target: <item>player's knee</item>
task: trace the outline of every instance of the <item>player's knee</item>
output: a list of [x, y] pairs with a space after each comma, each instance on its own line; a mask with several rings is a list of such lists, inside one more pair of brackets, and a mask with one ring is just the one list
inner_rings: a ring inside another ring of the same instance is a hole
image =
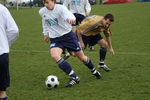
[[103, 42], [102, 44], [101, 42], [101, 47], [106, 48], [108, 47], [108, 43], [107, 42]]
[[57, 55], [52, 55], [54, 54], [51, 55], [52, 59], [53, 59], [57, 62], [58, 61], [62, 58], [61, 57]]
[[79, 58], [81, 60], [79, 61], [86, 62], [87, 60], [87, 56], [83, 56]]

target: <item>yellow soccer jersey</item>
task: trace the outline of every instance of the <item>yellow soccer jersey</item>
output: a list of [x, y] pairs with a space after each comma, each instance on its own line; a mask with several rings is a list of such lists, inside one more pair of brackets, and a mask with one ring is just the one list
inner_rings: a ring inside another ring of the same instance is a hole
[[84, 20], [82, 21], [78, 28], [80, 31], [82, 35], [89, 36], [93, 36], [99, 34], [100, 32], [104, 32], [105, 35], [110, 35], [111, 33], [109, 29], [109, 27], [106, 27], [102, 25], [100, 21], [103, 19], [103, 16], [100, 16], [94, 15], [89, 17], [88, 17]]

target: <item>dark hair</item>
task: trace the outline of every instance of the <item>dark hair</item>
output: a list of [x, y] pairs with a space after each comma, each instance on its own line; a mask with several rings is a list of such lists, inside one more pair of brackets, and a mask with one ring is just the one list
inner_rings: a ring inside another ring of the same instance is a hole
[[105, 15], [104, 18], [106, 21], [108, 19], [112, 22], [114, 22], [114, 16], [111, 14], [109, 13]]

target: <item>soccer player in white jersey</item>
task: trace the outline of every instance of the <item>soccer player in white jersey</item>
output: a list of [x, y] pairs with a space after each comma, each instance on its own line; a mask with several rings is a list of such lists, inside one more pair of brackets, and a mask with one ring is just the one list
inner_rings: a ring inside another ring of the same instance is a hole
[[19, 34], [18, 33], [18, 28], [15, 22], [7, 8], [1, 4], [0, 5], [0, 100], [8, 100], [7, 94], [6, 93], [6, 89], [10, 86], [10, 82], [9, 67], [9, 48], [11, 45], [17, 38]]
[[[91, 8], [91, 4], [90, 6], [89, 0], [64, 0], [63, 5], [65, 6], [73, 13], [76, 18], [76, 23], [71, 25], [73, 26], [73, 32], [75, 32], [75, 34], [77, 30], [77, 26], [87, 17], [90, 16]], [[94, 50], [94, 47], [90, 46], [89, 47], [90, 50]], [[70, 54], [72, 54], [71, 52]], [[68, 56], [69, 58], [69, 55]]]
[[66, 87], [70, 87], [74, 85], [79, 83], [80, 81], [79, 77], [75, 74], [70, 64], [61, 57], [61, 55], [64, 49], [66, 49], [69, 51], [73, 51], [79, 60], [83, 62], [91, 71], [93, 75], [95, 75], [97, 79], [99, 79], [101, 78], [101, 74], [96, 70], [93, 64], [90, 59], [86, 56], [84, 54], [82, 50], [81, 49], [76, 36], [72, 31], [72, 26], [71, 24], [75, 23], [75, 17], [65, 6], [58, 4], [56, 4], [56, 0], [44, 0], [44, 3], [45, 7], [41, 8], [39, 11], [39, 13], [42, 18], [42, 24], [43, 28], [44, 40], [45, 42], [49, 42], [50, 39], [50, 54], [61, 70], [65, 72], [66, 74], [70, 76], [71, 79], [70, 80]]
[[89, 2], [89, 0], [64, 0], [63, 5], [65, 6], [73, 13], [76, 18], [76, 22], [77, 23], [73, 24], [73, 32], [76, 32], [76, 26], [80, 24], [78, 23], [81, 23], [82, 20], [86, 18], [85, 17], [89, 16], [91, 11], [91, 6]]

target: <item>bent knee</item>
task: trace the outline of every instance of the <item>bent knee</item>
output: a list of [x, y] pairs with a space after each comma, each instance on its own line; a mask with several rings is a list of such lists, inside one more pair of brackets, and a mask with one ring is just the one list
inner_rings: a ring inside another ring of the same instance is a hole
[[61, 57], [57, 55], [53, 55], [52, 53], [51, 58], [57, 62], [58, 61], [62, 58]]
[[106, 48], [108, 47], [108, 43], [106, 42], [102, 44], [101, 47]]
[[104, 40], [103, 39], [99, 41], [99, 45], [104, 48], [107, 48], [108, 47], [108, 43]]
[[81, 62], [86, 62], [88, 58], [87, 56], [81, 56], [83, 57], [78, 57]]

